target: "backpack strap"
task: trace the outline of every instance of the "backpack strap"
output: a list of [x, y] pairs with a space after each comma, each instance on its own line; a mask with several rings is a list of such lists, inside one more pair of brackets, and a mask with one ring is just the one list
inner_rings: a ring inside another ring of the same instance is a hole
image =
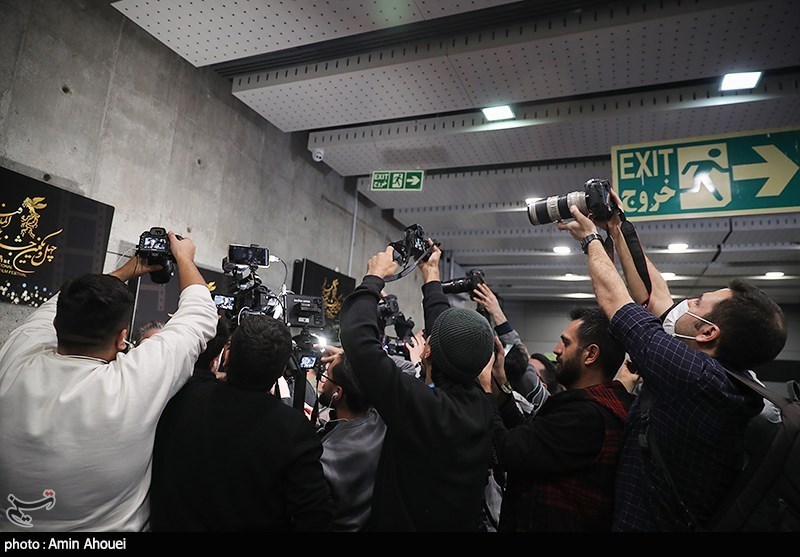
[[645, 384], [640, 395], [640, 413], [644, 428], [644, 432], [639, 434], [638, 441], [643, 453], [649, 457], [657, 470], [665, 480], [683, 517], [683, 522], [689, 531], [696, 531], [698, 527], [697, 521], [687, 507], [678, 493], [671, 475], [661, 454], [651, 426], [650, 412], [652, 407], [652, 394]]
[[750, 377], [748, 372], [746, 375], [733, 372], [723, 367], [724, 370], [728, 375], [758, 394], [763, 398], [768, 400], [780, 409], [783, 415], [786, 407], [793, 403], [795, 397], [800, 391], [795, 381], [791, 381], [787, 383], [790, 394], [795, 391], [794, 399], [788, 399], [765, 387]]

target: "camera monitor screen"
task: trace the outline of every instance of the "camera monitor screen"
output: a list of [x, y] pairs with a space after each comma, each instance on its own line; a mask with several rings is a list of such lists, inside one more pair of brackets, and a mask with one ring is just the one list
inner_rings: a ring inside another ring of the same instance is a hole
[[302, 369], [310, 369], [314, 367], [316, 363], [316, 357], [312, 356], [302, 356], [299, 366]]
[[142, 245], [140, 249], [155, 251], [165, 251], [168, 245], [168, 238], [164, 237], [160, 238], [151, 236], [147, 236], [142, 239]]
[[263, 267], [268, 267], [269, 251], [267, 248], [241, 245], [230, 245], [229, 248], [228, 258], [229, 262], [236, 264]]
[[214, 298], [215, 305], [220, 309], [229, 310], [234, 310], [234, 298], [230, 296], [215, 295]]

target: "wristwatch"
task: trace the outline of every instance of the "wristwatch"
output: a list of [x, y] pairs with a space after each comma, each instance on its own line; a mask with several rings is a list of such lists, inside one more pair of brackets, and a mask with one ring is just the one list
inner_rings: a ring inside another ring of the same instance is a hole
[[588, 254], [588, 248], [590, 243], [594, 240], [600, 240], [602, 244], [602, 238], [598, 233], [594, 233], [586, 236], [580, 240], [580, 246], [584, 254]]
[[505, 383], [499, 386], [502, 392], [508, 395], [512, 395], [513, 393], [513, 389], [510, 383]]

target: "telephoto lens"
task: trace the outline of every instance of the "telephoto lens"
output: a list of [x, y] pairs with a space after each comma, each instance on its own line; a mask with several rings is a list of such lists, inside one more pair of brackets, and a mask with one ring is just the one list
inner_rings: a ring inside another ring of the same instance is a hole
[[569, 207], [575, 205], [584, 214], [588, 214], [588, 209], [586, 203], [586, 193], [582, 191], [574, 191], [563, 195], [557, 196], [552, 196], [538, 200], [528, 205], [528, 214], [531, 224], [535, 225], [548, 224], [560, 220], [572, 218]]

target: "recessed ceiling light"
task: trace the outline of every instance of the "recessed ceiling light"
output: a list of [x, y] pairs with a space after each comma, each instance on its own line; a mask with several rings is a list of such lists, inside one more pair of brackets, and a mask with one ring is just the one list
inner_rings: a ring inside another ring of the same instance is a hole
[[665, 281], [673, 280], [676, 276], [676, 274], [671, 272], [663, 272], [662, 271], [661, 276]]
[[774, 271], [770, 272], [766, 272], [764, 276], [765, 278], [770, 279], [776, 279], [784, 277], [785, 273], [783, 272], [777, 271]]
[[553, 248], [553, 252], [558, 255], [567, 255], [571, 253], [571, 248], [567, 246], [557, 246]]
[[504, 106], [499, 106], [483, 108], [482, 111], [485, 117], [489, 121], [493, 121], [506, 120], [514, 118], [515, 116], [513, 112], [509, 106], [503, 105]]
[[532, 198], [527, 198], [525, 201], [527, 205], [530, 205], [543, 198], [539, 197], [530, 197]]
[[724, 76], [720, 88], [721, 91], [749, 89], [755, 88], [763, 72], [758, 72], [749, 72], [729, 73]]
[[684, 251], [688, 248], [688, 244], [684, 243], [673, 243], [668, 245], [668, 250], [672, 252], [680, 252]]

